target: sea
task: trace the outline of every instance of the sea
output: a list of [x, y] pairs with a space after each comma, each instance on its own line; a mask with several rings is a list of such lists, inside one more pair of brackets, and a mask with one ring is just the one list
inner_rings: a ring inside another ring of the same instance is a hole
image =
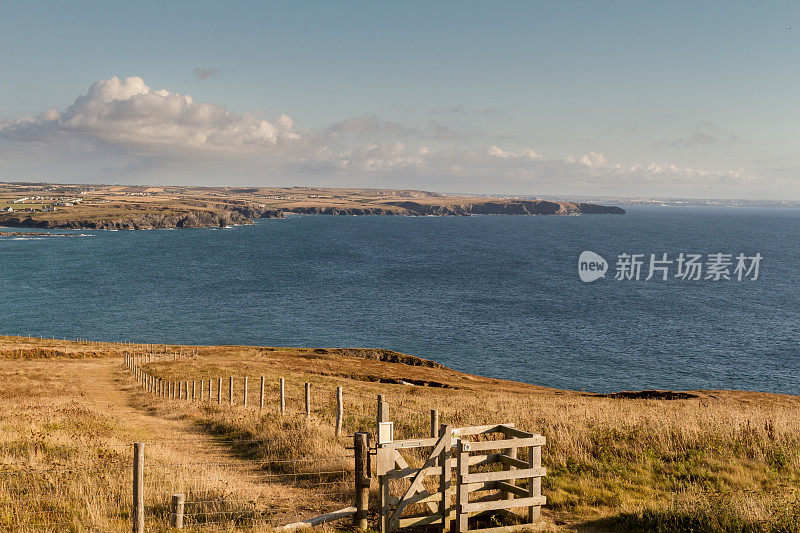
[[[605, 393], [627, 390], [664, 389], [674, 390], [731, 389], [800, 394], [800, 209], [631, 206], [627, 215], [430, 217], [297, 215], [223, 229], [123, 231], [55, 231], [76, 235], [72, 238], [0, 238], [0, 333], [65, 338], [163, 343], [386, 348], [430, 359], [461, 371], [557, 388]], [[603, 277], [586, 283], [579, 276], [579, 256], [589, 250], [601, 258], [595, 267]], [[701, 274], [685, 268], [690, 258]]]

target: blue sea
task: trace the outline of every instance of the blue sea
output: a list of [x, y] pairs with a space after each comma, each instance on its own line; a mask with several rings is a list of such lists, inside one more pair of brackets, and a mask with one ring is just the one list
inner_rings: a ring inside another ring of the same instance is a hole
[[[471, 217], [295, 216], [227, 229], [63, 232], [88, 235], [74, 238], [0, 239], [0, 332], [73, 338], [168, 343], [332, 347], [381, 347], [425, 357], [462, 371], [559, 388], [600, 392], [649, 389], [741, 389], [800, 394], [800, 209], [630, 207], [626, 216], [481, 216]], [[679, 253], [724, 254], [738, 255], [761, 256], [758, 280], [685, 280], [677, 277], [674, 263], [665, 282], [659, 273], [647, 281], [650, 253], [674, 261]], [[609, 262], [607, 277], [588, 284], [578, 278], [578, 257], [583, 250], [595, 251]], [[615, 265], [620, 254], [645, 254], [640, 279], [615, 280]]]

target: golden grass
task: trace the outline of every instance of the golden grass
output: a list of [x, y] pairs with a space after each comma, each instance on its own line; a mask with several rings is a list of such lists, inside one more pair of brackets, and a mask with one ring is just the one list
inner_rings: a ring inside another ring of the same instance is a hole
[[[428, 436], [430, 408], [439, 409], [441, 422], [460, 426], [510, 422], [548, 437], [541, 459], [549, 471], [542, 488], [549, 501], [544, 511], [546, 524], [552, 529], [656, 531], [792, 531], [800, 529], [800, 511], [794, 491], [800, 481], [800, 404], [797, 397], [743, 392], [699, 391], [692, 398], [673, 400], [607, 398], [461, 374], [450, 370], [360, 358], [365, 353], [298, 349], [202, 346], [196, 358], [149, 363], [144, 369], [160, 378], [185, 381], [204, 382], [204, 402], [157, 398], [133, 386], [117, 361], [60, 358], [43, 361], [0, 360], [0, 373], [3, 429], [0, 446], [5, 471], [79, 464], [96, 468], [60, 482], [58, 493], [80, 498], [80, 504], [58, 512], [77, 521], [89, 517], [109, 531], [128, 526], [130, 448], [116, 446], [134, 440], [163, 440], [160, 423], [181, 438], [218, 443], [181, 446], [165, 443], [149, 448], [148, 462], [153, 462], [148, 516], [154, 527], [163, 527], [170, 493], [182, 491], [197, 509], [207, 509], [209, 522], [225, 527], [253, 525], [253, 518], [263, 519], [255, 528], [306, 517], [349, 504], [352, 462], [347, 456], [353, 430], [373, 431], [376, 394], [386, 394], [398, 438]], [[124, 402], [105, 407], [84, 397], [92, 391], [71, 385], [79, 373], [103, 366], [116, 369], [114, 387]], [[0, 353], [10, 350], [55, 350], [116, 355], [118, 348], [0, 337]], [[0, 509], [0, 526], [24, 523], [21, 513], [30, 509], [56, 510], [41, 503]], [[344, 387], [346, 436], [336, 438], [333, 428], [336, 386]], [[302, 390], [304, 381], [312, 382], [313, 420], [304, 421]], [[39, 498], [56, 490], [52, 481], [37, 483], [21, 482], [32, 495]], [[288, 415], [278, 414], [278, 378], [286, 378]], [[228, 376], [235, 376], [235, 406], [226, 405]], [[266, 378], [265, 412], [258, 413], [260, 375]], [[241, 407], [243, 376], [248, 376], [248, 408]], [[217, 378], [224, 378], [222, 405], [216, 405]], [[2, 484], [3, 499], [21, 486]], [[437, 386], [405, 385], [380, 381], [426, 382]], [[208, 400], [208, 379], [213, 379], [213, 401]], [[207, 464], [211, 455], [226, 466]], [[319, 487], [331, 488], [330, 494], [318, 495]], [[269, 475], [292, 473], [274, 480]], [[85, 443], [106, 447], [81, 448]]]

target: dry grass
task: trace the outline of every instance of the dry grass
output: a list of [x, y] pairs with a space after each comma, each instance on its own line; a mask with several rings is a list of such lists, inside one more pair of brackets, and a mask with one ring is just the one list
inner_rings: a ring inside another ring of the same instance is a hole
[[[212, 449], [162, 445], [147, 460], [165, 466], [153, 469], [149, 513], [153, 524], [164, 523], [169, 491], [185, 491], [188, 499], [228, 525], [264, 515], [265, 509], [285, 507], [287, 511], [271, 519], [291, 521], [291, 508], [302, 518], [347, 503], [349, 485], [331, 485], [331, 494], [319, 495], [319, 482], [349, 481], [351, 475], [319, 473], [352, 469], [352, 460], [345, 457], [351, 438], [334, 436], [335, 386], [344, 386], [346, 435], [358, 430], [373, 431], [376, 394], [386, 394], [398, 438], [428, 435], [430, 408], [438, 408], [442, 422], [458, 426], [508, 422], [548, 437], [542, 460], [549, 473], [542, 486], [548, 502], [544, 515], [549, 527], [584, 530], [731, 531], [794, 531], [800, 529], [800, 510], [794, 493], [800, 477], [800, 404], [797, 397], [743, 392], [702, 391], [689, 398], [672, 400], [606, 398], [466, 375], [451, 370], [353, 357], [370, 353], [242, 347], [201, 347], [197, 358], [151, 363], [144, 368], [155, 376], [175, 380], [204, 381], [204, 394], [208, 395], [208, 379], [213, 379], [213, 401], [161, 400], [132, 387], [129, 376], [119, 373], [115, 386], [129, 410], [141, 418], [120, 417], [120, 405], [105, 407], [83, 397], [69, 382], [81, 369], [108, 363], [95, 359], [32, 361], [0, 361], [4, 428], [0, 445], [5, 470], [79, 464], [95, 467], [84, 474], [67, 478], [57, 490], [83, 500], [65, 516], [98, 520], [109, 530], [125, 525], [129, 495], [129, 449], [114, 446], [138, 438], [154, 438], [151, 420], [163, 422], [218, 444]], [[0, 339], [0, 353], [10, 350], [79, 350], [76, 344]], [[302, 415], [302, 388], [305, 381], [313, 382], [313, 419], [307, 423]], [[21, 505], [0, 511], [0, 524], [19, 524], [20, 512], [40, 508]], [[289, 415], [278, 415], [278, 378], [286, 378]], [[55, 490], [52, 484], [21, 482], [37, 498]], [[266, 410], [258, 413], [259, 375], [266, 378]], [[235, 406], [226, 405], [228, 376], [235, 376]], [[204, 464], [212, 452], [234, 466], [222, 468]], [[242, 408], [242, 377], [249, 376], [249, 407]], [[216, 405], [217, 378], [224, 378], [223, 405]], [[114, 345], [83, 348], [116, 355]], [[0, 483], [4, 499], [20, 487]], [[218, 480], [232, 469], [236, 473], [223, 488]], [[292, 475], [273, 480], [267, 476], [290, 471]], [[80, 448], [86, 443], [105, 443], [106, 447]], [[238, 505], [242, 494], [255, 503]], [[426, 382], [429, 386], [396, 384]]]

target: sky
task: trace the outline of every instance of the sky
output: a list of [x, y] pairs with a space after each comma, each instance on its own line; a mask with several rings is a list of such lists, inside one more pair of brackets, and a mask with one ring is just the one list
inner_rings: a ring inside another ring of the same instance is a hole
[[138, 2], [0, 2], [0, 180], [81, 183], [387, 187], [484, 194], [782, 199], [800, 200], [800, 5], [796, 2], [530, 2], [310, 2], [191, 2], [142, 0]]

